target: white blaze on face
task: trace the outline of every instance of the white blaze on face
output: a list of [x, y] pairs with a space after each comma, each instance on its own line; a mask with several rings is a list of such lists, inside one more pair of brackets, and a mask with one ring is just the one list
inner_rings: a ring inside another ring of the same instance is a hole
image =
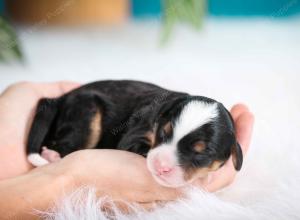
[[[203, 125], [208, 123], [218, 116], [218, 112], [217, 103], [209, 104], [204, 102], [198, 101], [192, 101], [184, 107], [175, 124], [173, 132], [173, 137], [171, 141], [163, 144], [149, 151], [147, 158], [147, 162], [148, 168], [158, 183], [165, 186], [173, 187], [177, 187], [185, 184], [184, 177], [184, 171], [179, 165], [177, 149], [177, 143], [185, 136], [196, 129]], [[170, 169], [170, 171], [162, 174], [158, 172], [158, 167], [166, 170]]]
[[217, 103], [209, 104], [204, 102], [198, 101], [192, 101], [186, 105], [183, 109], [181, 114], [178, 119], [176, 124], [175, 125], [174, 134], [172, 142], [174, 144], [176, 143], [182, 138], [189, 133], [205, 124], [209, 123], [211, 121], [215, 118], [216, 118], [218, 114]]

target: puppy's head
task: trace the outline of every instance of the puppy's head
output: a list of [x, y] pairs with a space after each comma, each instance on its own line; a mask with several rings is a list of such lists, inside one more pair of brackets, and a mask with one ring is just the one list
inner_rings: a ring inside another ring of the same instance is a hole
[[155, 132], [156, 138], [154, 146], [148, 153], [147, 158], [147, 162], [148, 168], [157, 182], [165, 186], [172, 187], [179, 187], [198, 178], [207, 176], [209, 172], [219, 169], [231, 156], [236, 170], [240, 170], [242, 165], [243, 158], [241, 149], [236, 140], [233, 122], [230, 114], [222, 104], [210, 99], [203, 97], [193, 97], [189, 96], [165, 103], [159, 112]]

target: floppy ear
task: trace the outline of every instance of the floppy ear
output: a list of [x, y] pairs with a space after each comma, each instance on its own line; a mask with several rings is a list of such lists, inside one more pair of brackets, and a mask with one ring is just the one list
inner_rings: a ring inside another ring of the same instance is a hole
[[39, 153], [40, 151], [45, 138], [49, 131], [52, 123], [56, 115], [57, 111], [58, 100], [56, 99], [50, 99], [44, 98], [39, 101], [30, 131], [28, 140], [27, 145], [27, 154], [32, 153]]
[[[241, 147], [239, 143], [235, 140], [235, 145], [234, 143], [231, 147], [231, 152], [233, 164], [236, 170], [239, 171], [241, 169], [243, 161], [243, 156]], [[232, 130], [232, 134], [236, 135], [234, 134], [236, 133], [235, 130], [234, 121], [230, 112], [220, 103], [220, 106], [221, 104], [223, 111], [224, 109], [231, 123], [230, 129]]]
[[231, 151], [232, 159], [235, 169], [238, 171], [241, 169], [243, 161], [243, 157], [242, 150], [238, 142], [235, 143], [237, 144], [235, 144], [231, 147]]

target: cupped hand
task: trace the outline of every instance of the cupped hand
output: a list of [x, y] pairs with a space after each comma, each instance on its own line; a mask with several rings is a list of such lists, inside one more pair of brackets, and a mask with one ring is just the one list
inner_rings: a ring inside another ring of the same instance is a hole
[[24, 173], [33, 168], [28, 162], [25, 153], [26, 140], [33, 119], [34, 113], [37, 103], [40, 98], [47, 97], [52, 98], [57, 97], [79, 86], [78, 83], [62, 81], [61, 82], [49, 83], [41, 83], [23, 82], [14, 84], [8, 87], [0, 96], [0, 131], [1, 129], [0, 138], [1, 142], [0, 145], [0, 180], [3, 179], [16, 176]]
[[[153, 178], [147, 168], [146, 164], [146, 160], [142, 157], [136, 154], [124, 151], [114, 150], [81, 150], [73, 153], [67, 156], [59, 162], [54, 164], [58, 173], [67, 173], [72, 176], [76, 186], [89, 185], [95, 186], [98, 190], [99, 195], [109, 195], [115, 200], [124, 200], [132, 202], [137, 202], [141, 204], [145, 207], [149, 207], [153, 203], [159, 201], [163, 202], [173, 200], [182, 195], [182, 189], [169, 188], [159, 185]], [[254, 119], [254, 118], [245, 105], [238, 104], [234, 106], [231, 111], [237, 131], [237, 138], [242, 148], [244, 157], [249, 147]], [[230, 158], [221, 169], [210, 174], [209, 181], [201, 179], [194, 182], [194, 185], [205, 189], [211, 192], [219, 190], [231, 184], [234, 180], [236, 173]]]
[[119, 150], [103, 149], [87, 149], [74, 152], [68, 155], [61, 160], [41, 168], [48, 168], [47, 172], [53, 172], [57, 175], [68, 175], [72, 181], [75, 188], [83, 186], [94, 186], [97, 190], [99, 196], [110, 196], [115, 201], [123, 201], [140, 203], [146, 206], [158, 201], [167, 201], [176, 199], [182, 193], [179, 189], [163, 187], [154, 180], [147, 168], [145, 158], [134, 153]]
[[[68, 175], [73, 181], [75, 186], [90, 185], [94, 185], [98, 190], [99, 195], [110, 195], [116, 199], [138, 202], [145, 205], [150, 204], [156, 201], [167, 201], [175, 199], [181, 194], [180, 189], [175, 189], [163, 187], [155, 182], [147, 168], [146, 161], [143, 157], [129, 152], [114, 150], [83, 150], [72, 153], [58, 162], [36, 169], [30, 172], [48, 172], [60, 175]], [[0, 137], [1, 141], [0, 150], [0, 179], [16, 176], [26, 172], [32, 169], [26, 158], [25, 152], [26, 140], [38, 100], [43, 97], [57, 97], [77, 87], [78, 83], [62, 82], [56, 83], [22, 83], [11, 86], [3, 92], [0, 98], [0, 126], [1, 132]], [[245, 155], [249, 147], [254, 119], [253, 115], [249, 111], [246, 106], [240, 104], [234, 106], [231, 111], [235, 124], [237, 132], [237, 138]], [[222, 168], [211, 174], [209, 180], [198, 180], [193, 184], [204, 188], [212, 192], [222, 189], [234, 181], [236, 173], [231, 160], [228, 160]]]

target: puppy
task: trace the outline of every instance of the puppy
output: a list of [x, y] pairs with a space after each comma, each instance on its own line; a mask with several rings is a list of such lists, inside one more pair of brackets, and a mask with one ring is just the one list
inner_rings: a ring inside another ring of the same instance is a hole
[[236, 170], [241, 170], [243, 158], [241, 149], [236, 139], [234, 125], [231, 115], [222, 104], [212, 99], [201, 96], [194, 96], [184, 93], [167, 90], [149, 83], [128, 80], [116, 81], [109, 80], [91, 83], [74, 90], [56, 99], [50, 99], [44, 98], [39, 101], [34, 119], [29, 135], [27, 149], [28, 159], [34, 166], [40, 166], [50, 162], [41, 156], [43, 149], [54, 152], [61, 157], [80, 149], [107, 148], [130, 151], [147, 157], [147, 167], [157, 182], [168, 187], [179, 187], [196, 179], [207, 176], [209, 172], [217, 170], [232, 156], [233, 163]]

